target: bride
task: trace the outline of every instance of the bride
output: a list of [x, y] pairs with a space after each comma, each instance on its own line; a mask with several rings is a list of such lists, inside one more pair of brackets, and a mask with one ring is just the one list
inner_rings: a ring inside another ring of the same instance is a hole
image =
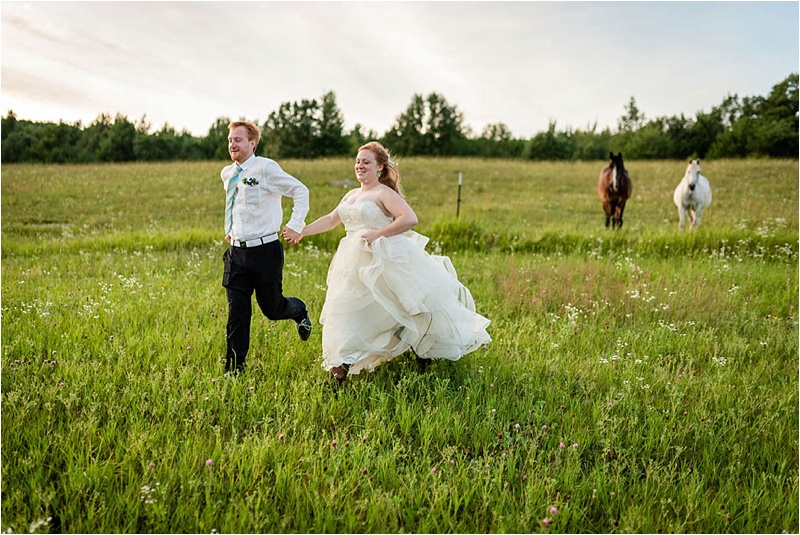
[[475, 312], [475, 305], [469, 290], [459, 282], [449, 257], [429, 255], [424, 248], [429, 239], [411, 230], [418, 222], [416, 215], [401, 194], [399, 173], [387, 150], [378, 142], [373, 141], [359, 148], [354, 170], [361, 187], [346, 193], [336, 209], [307, 226], [291, 243], [297, 243], [304, 237], [325, 232], [343, 222], [346, 232], [331, 262], [327, 278], [327, 294], [319, 320], [322, 325], [322, 366], [341, 384], [349, 374], [356, 375], [362, 370], [373, 371], [377, 366], [410, 349], [422, 365], [436, 358], [456, 360], [491, 340], [486, 330], [490, 321]]

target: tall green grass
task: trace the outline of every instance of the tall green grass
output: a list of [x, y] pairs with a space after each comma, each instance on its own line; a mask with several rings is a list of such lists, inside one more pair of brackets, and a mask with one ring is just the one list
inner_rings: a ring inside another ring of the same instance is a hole
[[[621, 232], [606, 231], [594, 184], [601, 162], [558, 164], [493, 161], [408, 159], [401, 162], [407, 198], [420, 217], [419, 231], [431, 237], [430, 250], [449, 254], [490, 325], [493, 342], [458, 362], [439, 362], [420, 375], [411, 358], [401, 357], [333, 391], [319, 363], [320, 326], [301, 344], [292, 324], [255, 317], [248, 373], [236, 380], [221, 377], [227, 307], [221, 281], [221, 162], [87, 166], [4, 166], [2, 188], [2, 530], [52, 532], [798, 532], [798, 170], [796, 161], [724, 161], [703, 163], [715, 196], [699, 231], [679, 233], [671, 192], [686, 167], [680, 162], [628, 162], [635, 188]], [[323, 304], [327, 266], [342, 232], [337, 230], [287, 248], [284, 288], [307, 301], [315, 321]], [[331, 210], [345, 190], [338, 182], [353, 178], [350, 160], [281, 162], [312, 189], [312, 219]], [[460, 216], [455, 219], [457, 171], [465, 173]]]

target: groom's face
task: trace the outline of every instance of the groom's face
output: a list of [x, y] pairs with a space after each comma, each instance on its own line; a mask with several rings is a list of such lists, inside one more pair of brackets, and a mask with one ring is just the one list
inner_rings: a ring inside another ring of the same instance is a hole
[[248, 139], [247, 131], [244, 126], [239, 126], [230, 131], [228, 138], [229, 153], [232, 160], [238, 164], [245, 162], [254, 152], [256, 144], [255, 140]]

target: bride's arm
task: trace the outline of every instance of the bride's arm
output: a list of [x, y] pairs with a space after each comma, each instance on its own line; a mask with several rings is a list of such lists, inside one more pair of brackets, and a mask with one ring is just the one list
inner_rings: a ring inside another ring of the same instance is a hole
[[[337, 208], [328, 214], [319, 218], [308, 225], [306, 225], [301, 233], [299, 233], [295, 241], [291, 241], [290, 243], [297, 243], [304, 237], [326, 232], [336, 227], [341, 221], [338, 211], [338, 205]], [[340, 203], [347, 199], [356, 190], [350, 190], [342, 199]]]
[[408, 203], [397, 193], [389, 188], [385, 188], [378, 197], [384, 207], [394, 219], [390, 224], [380, 229], [369, 231], [364, 237], [368, 244], [380, 237], [388, 237], [400, 234], [409, 230], [418, 224], [418, 219], [415, 213]]
[[334, 228], [341, 223], [341, 220], [338, 213], [338, 209], [334, 209], [333, 211], [326, 215], [319, 218], [305, 227], [299, 236], [298, 241], [304, 237], [326, 232]]

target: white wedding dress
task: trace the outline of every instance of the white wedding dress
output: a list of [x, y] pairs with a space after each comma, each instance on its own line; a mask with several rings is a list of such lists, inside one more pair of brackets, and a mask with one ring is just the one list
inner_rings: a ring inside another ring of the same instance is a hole
[[350, 364], [349, 374], [359, 374], [361, 370], [373, 371], [376, 367], [411, 348], [422, 358], [437, 358], [456, 360], [492, 340], [486, 330], [490, 321], [475, 312], [475, 305], [469, 290], [459, 282], [449, 257], [428, 254], [424, 248], [429, 239], [413, 231], [386, 238], [379, 238], [369, 245], [361, 238], [366, 231], [384, 227], [392, 221], [373, 200], [363, 200], [352, 203], [341, 203], [337, 209], [346, 231], [331, 262], [327, 278], [328, 291], [319, 320], [323, 327], [322, 338], [323, 368], [329, 371], [332, 367]]

